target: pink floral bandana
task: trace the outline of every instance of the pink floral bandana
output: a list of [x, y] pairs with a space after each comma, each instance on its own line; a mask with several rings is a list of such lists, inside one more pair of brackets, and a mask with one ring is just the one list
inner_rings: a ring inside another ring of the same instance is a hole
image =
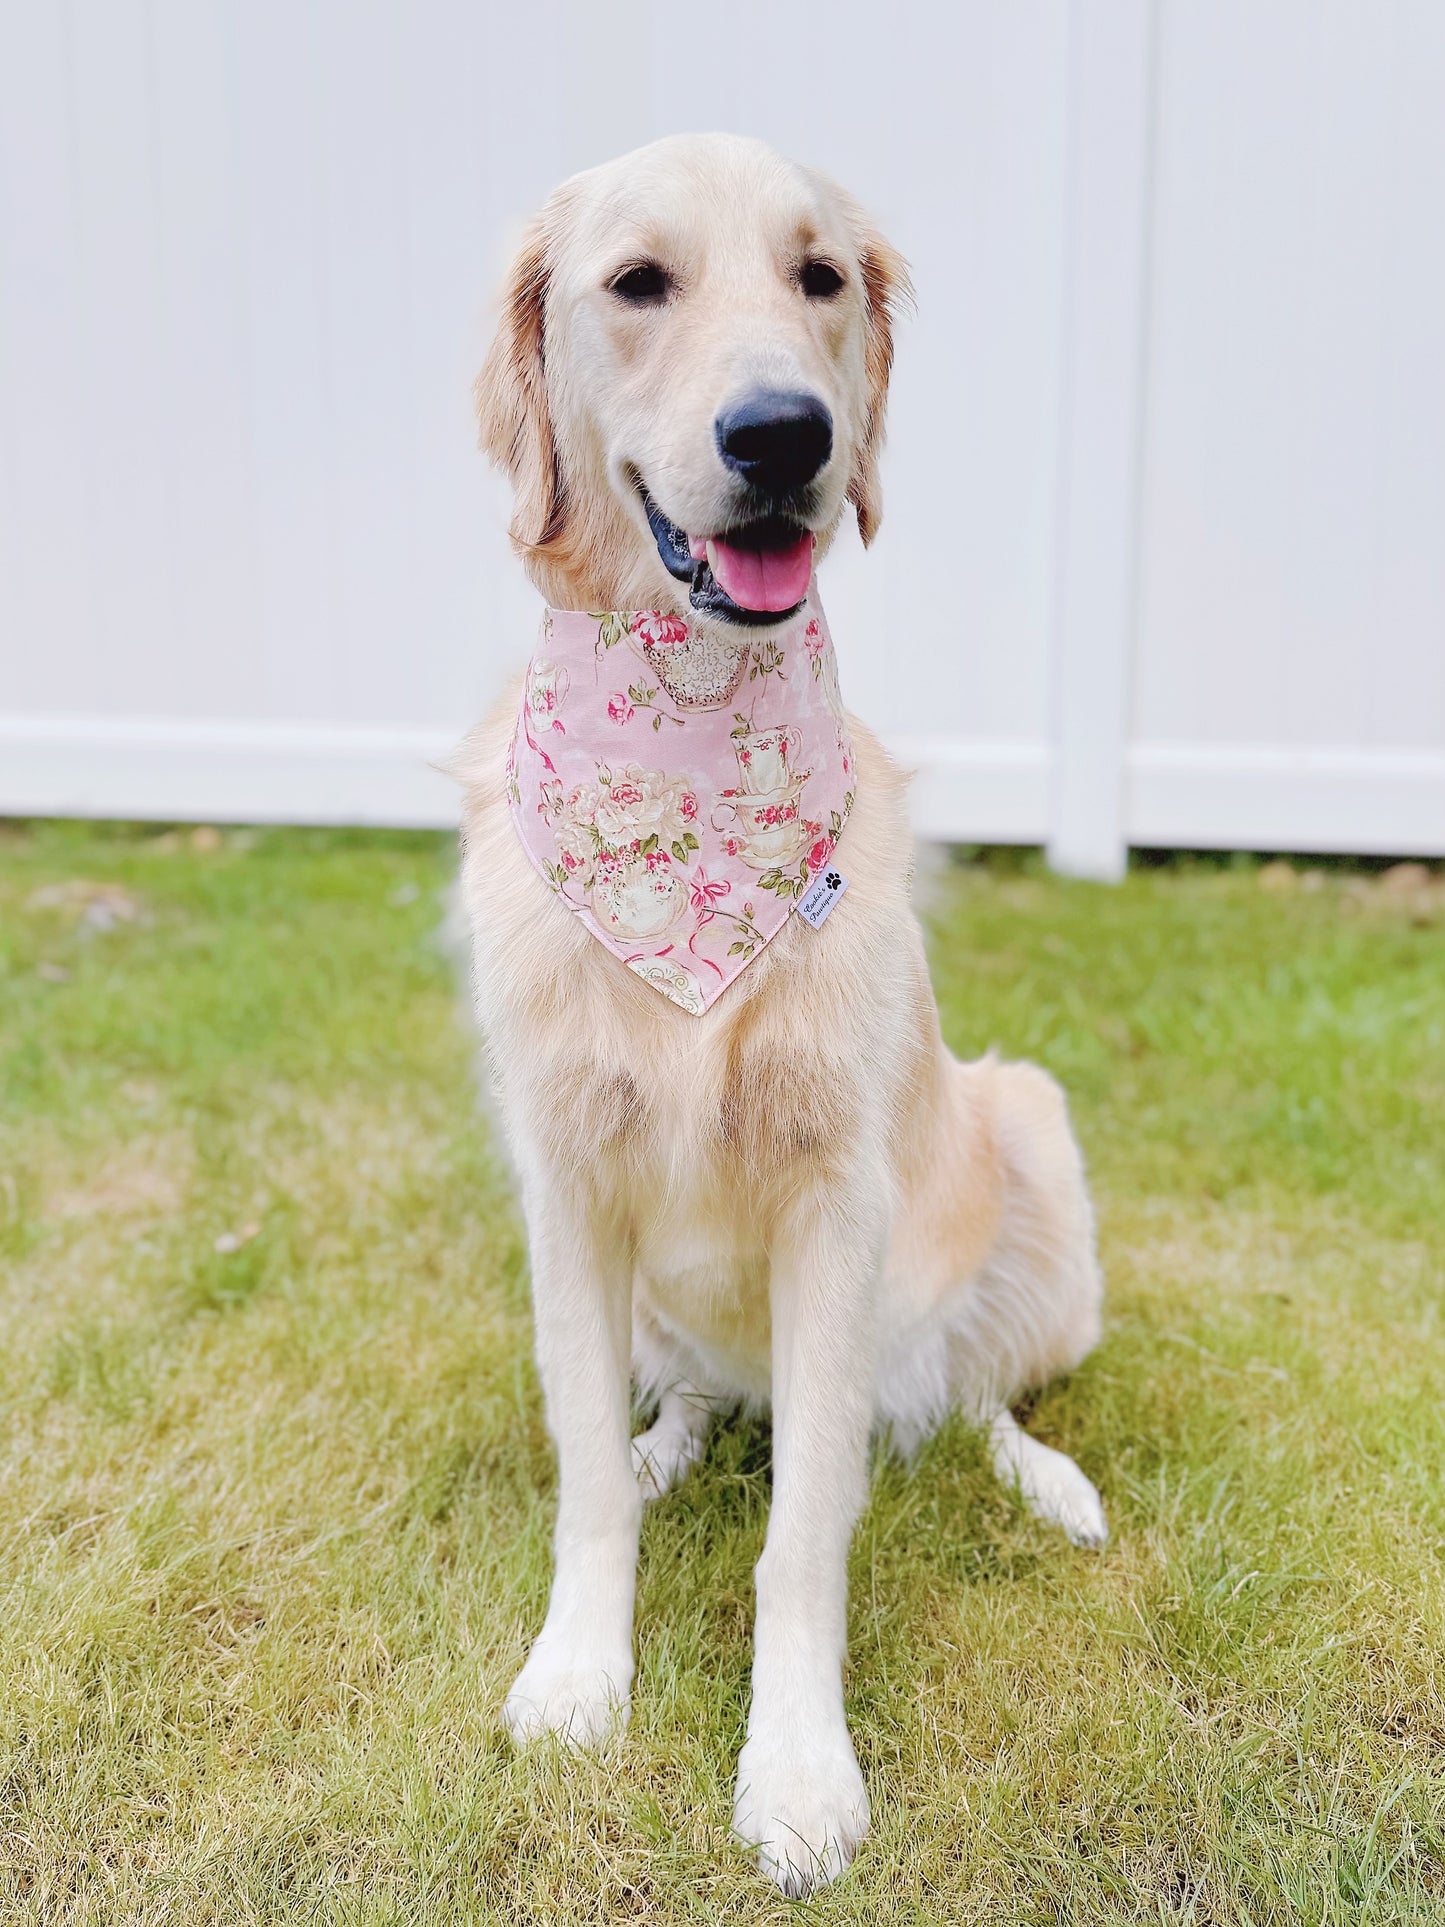
[[644, 980], [691, 1014], [702, 1015], [783, 925], [813, 878], [827, 866], [854, 801], [854, 760], [839, 694], [836, 658], [814, 587], [782, 635], [766, 641], [699, 627], [664, 613], [546, 611], [527, 679], [507, 772], [508, 795], [518, 835], [537, 870], [593, 935]]

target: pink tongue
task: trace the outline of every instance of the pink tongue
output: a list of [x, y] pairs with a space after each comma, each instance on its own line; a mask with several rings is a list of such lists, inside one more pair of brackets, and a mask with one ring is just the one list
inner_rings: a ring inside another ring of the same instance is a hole
[[737, 547], [717, 537], [706, 545], [713, 572], [722, 589], [741, 607], [757, 611], [786, 611], [801, 601], [807, 593], [811, 575], [814, 538], [809, 532], [787, 549], [756, 550]]

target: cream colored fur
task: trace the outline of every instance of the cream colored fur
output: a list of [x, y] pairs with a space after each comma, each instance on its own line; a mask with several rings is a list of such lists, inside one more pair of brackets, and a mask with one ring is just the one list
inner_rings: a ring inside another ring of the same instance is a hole
[[[474, 941], [474, 992], [528, 1220], [540, 1371], [561, 1473], [554, 1586], [544, 1626], [505, 1706], [514, 1738], [554, 1731], [585, 1744], [625, 1721], [633, 1672], [633, 1594], [641, 1505], [687, 1473], [717, 1414], [744, 1401], [772, 1407], [774, 1504], [760, 1564], [752, 1704], [739, 1771], [734, 1825], [785, 1892], [810, 1892], [846, 1867], [867, 1828], [868, 1803], [844, 1720], [845, 1567], [875, 1428], [907, 1450], [956, 1407], [988, 1426], [998, 1467], [1030, 1504], [1085, 1543], [1106, 1536], [1097, 1494], [1073, 1462], [1029, 1439], [1008, 1415], [1008, 1401], [1077, 1363], [1097, 1339], [1101, 1290], [1082, 1166], [1058, 1087], [1030, 1065], [957, 1062], [943, 1046], [909, 887], [905, 780], [856, 719], [857, 800], [837, 857], [851, 885], [819, 932], [794, 917], [705, 1018], [685, 1014], [625, 969], [549, 894], [510, 824], [503, 779], [516, 691], [457, 755], [465, 795], [463, 889]], [[866, 535], [879, 519], [877, 459], [902, 264], [842, 192], [750, 141], [692, 136], [659, 144], [564, 185], [538, 220], [515, 268], [479, 392], [484, 441], [517, 483], [516, 540], [542, 593], [558, 607], [687, 609], [684, 589], [662, 570], [635, 491], [639, 475], [674, 520], [691, 530], [726, 527], [729, 481], [714, 451], [711, 420], [744, 382], [813, 388], [833, 411], [836, 438], [817, 522], [821, 555], [850, 499]], [[639, 255], [667, 261], [678, 290], [665, 308], [638, 317], [609, 294], [610, 278]], [[797, 261], [819, 247], [845, 271], [846, 287], [824, 310], [798, 293]], [[658, 1414], [641, 1438], [630, 1441], [630, 1379]]]

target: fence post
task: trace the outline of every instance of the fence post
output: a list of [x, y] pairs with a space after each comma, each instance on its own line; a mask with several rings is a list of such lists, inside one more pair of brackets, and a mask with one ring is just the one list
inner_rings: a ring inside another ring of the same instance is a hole
[[1157, 0], [1071, 0], [1059, 489], [1055, 574], [1054, 665], [1054, 757], [1047, 858], [1064, 873], [1117, 881], [1127, 864], [1126, 761], [1139, 533], [1139, 477], [1146, 368], [1146, 315]]

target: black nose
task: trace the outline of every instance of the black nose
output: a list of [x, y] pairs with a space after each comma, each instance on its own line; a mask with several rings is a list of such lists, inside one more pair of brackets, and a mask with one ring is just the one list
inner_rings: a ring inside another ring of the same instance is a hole
[[829, 459], [832, 447], [832, 421], [830, 411], [818, 398], [807, 393], [763, 390], [751, 393], [717, 418], [715, 425], [716, 442], [724, 463], [760, 490], [771, 495], [783, 495], [811, 481]]

